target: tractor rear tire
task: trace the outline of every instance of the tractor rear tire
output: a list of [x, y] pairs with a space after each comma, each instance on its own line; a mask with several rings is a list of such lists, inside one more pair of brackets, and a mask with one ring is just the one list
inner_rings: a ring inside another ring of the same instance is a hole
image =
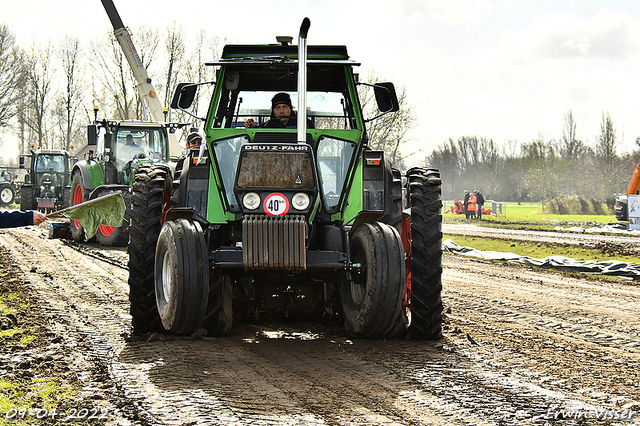
[[21, 193], [20, 210], [24, 211], [29, 210], [34, 210], [34, 187], [30, 185], [22, 185], [21, 189]]
[[[123, 220], [122, 225], [118, 227], [103, 225], [99, 225], [96, 232], [96, 239], [101, 245], [111, 247], [123, 247], [127, 246], [129, 237], [127, 231], [129, 223], [130, 195], [128, 192], [120, 192], [124, 198], [126, 208]], [[113, 191], [105, 190], [99, 193], [96, 198], [100, 196], [105, 196]]]
[[[71, 191], [69, 203], [69, 206], [73, 206], [89, 200], [89, 191], [83, 187], [83, 182], [81, 172], [77, 172], [72, 175]], [[84, 240], [85, 234], [84, 230], [80, 222], [74, 219], [70, 219], [70, 229], [72, 240], [79, 242]]]
[[351, 238], [351, 258], [353, 263], [360, 263], [360, 274], [354, 274], [352, 280], [344, 280], [341, 287], [343, 308], [345, 317], [345, 328], [349, 333], [360, 337], [376, 339], [391, 337], [390, 333], [397, 334], [397, 325], [403, 316], [402, 303], [404, 288], [404, 252], [401, 238], [395, 227], [379, 222], [360, 224], [355, 230]]
[[441, 181], [439, 171], [435, 169], [413, 168], [407, 172], [408, 184], [409, 203], [411, 210], [411, 293], [410, 297], [411, 313], [410, 333], [413, 339], [426, 340], [436, 340], [442, 338], [442, 312], [443, 308], [441, 296], [442, 288], [442, 220]]
[[209, 278], [208, 252], [203, 232], [199, 223], [190, 221], [186, 219], [178, 219], [174, 221], [167, 221], [163, 226], [158, 241], [155, 258], [155, 289], [158, 311], [165, 329], [172, 333], [182, 335], [190, 335], [200, 329], [204, 318], [207, 305]]
[[171, 185], [171, 179], [170, 172], [164, 167], [151, 167], [139, 168], [135, 177], [131, 199], [128, 252], [129, 256], [129, 289], [130, 311], [132, 318], [133, 333], [137, 335], [164, 331], [157, 308], [154, 278], [154, 265], [156, 248], [162, 225], [164, 209], [169, 196]]
[[15, 189], [9, 184], [2, 184], [0, 187], [0, 206], [5, 206], [9, 205], [13, 203], [15, 199]]
[[233, 284], [231, 278], [227, 275], [223, 274], [219, 271], [214, 270], [211, 275], [208, 293], [208, 299], [205, 317], [203, 321], [203, 326], [207, 331], [207, 336], [227, 336], [231, 331], [233, 324]]

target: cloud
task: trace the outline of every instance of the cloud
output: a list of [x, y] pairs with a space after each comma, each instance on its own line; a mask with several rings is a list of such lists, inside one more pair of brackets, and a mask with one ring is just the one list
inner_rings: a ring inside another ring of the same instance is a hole
[[546, 13], [538, 16], [529, 27], [521, 31], [512, 31], [507, 33], [503, 41], [507, 44], [511, 44], [513, 49], [519, 49], [534, 56], [550, 58], [605, 58], [612, 59], [623, 58], [637, 54], [640, 47], [640, 22], [629, 17], [627, 13], [603, 8], [590, 19], [584, 19], [572, 14]]
[[478, 22], [488, 19], [493, 10], [493, 6], [491, 2], [483, 0], [401, 0], [396, 3], [400, 8], [405, 18], [422, 21], [426, 18], [450, 25], [454, 25], [467, 22]]

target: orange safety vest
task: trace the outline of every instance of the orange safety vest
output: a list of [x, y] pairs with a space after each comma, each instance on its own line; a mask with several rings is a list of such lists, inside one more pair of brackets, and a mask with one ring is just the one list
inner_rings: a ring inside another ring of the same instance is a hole
[[477, 214], [477, 200], [475, 195], [471, 194], [469, 198], [469, 205], [468, 209], [470, 212], [472, 211]]

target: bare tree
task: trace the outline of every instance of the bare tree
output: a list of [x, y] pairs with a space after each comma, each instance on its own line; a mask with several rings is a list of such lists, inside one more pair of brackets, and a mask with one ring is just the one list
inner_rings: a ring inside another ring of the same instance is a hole
[[[207, 60], [218, 58], [221, 53], [222, 47], [227, 40], [219, 38], [215, 36], [211, 37], [207, 35], [206, 31], [202, 30], [196, 35], [196, 43], [193, 50], [187, 55], [189, 59], [183, 62], [180, 70], [174, 73], [174, 82], [206, 82], [215, 80], [215, 68], [204, 65]], [[202, 85], [198, 90], [191, 109], [198, 116], [201, 104], [207, 104], [212, 94], [213, 86]], [[188, 122], [193, 121], [193, 117], [189, 116], [180, 110], [170, 110], [169, 121]], [[170, 103], [175, 89], [172, 84], [168, 93], [167, 103]], [[191, 128], [185, 127], [179, 136], [181, 141], [186, 136]], [[196, 127], [200, 123], [194, 123]]]
[[597, 159], [600, 165], [601, 177], [600, 181], [603, 183], [603, 192], [599, 195], [604, 199], [609, 198], [613, 196], [613, 182], [617, 174], [617, 168], [618, 158], [616, 154], [617, 145], [616, 132], [610, 115], [603, 112], [601, 124], [601, 132], [597, 139], [595, 151]]
[[0, 128], [9, 126], [10, 121], [18, 114], [19, 108], [19, 101], [21, 98], [21, 90], [24, 86], [27, 78], [26, 56], [20, 48], [15, 45], [15, 39], [6, 24], [0, 25]]
[[25, 118], [26, 125], [30, 129], [37, 141], [36, 148], [52, 148], [49, 143], [50, 135], [50, 124], [47, 118], [50, 112], [51, 95], [53, 74], [55, 73], [55, 69], [52, 63], [53, 49], [50, 43], [44, 46], [33, 46], [30, 61], [29, 83], [28, 87], [30, 92], [28, 99], [29, 110]]
[[576, 161], [584, 151], [584, 143], [577, 139], [576, 132], [577, 123], [575, 121], [571, 110], [565, 115], [565, 124], [563, 129], [562, 144], [560, 153], [563, 158], [570, 161]]
[[91, 68], [97, 73], [96, 78], [102, 85], [108, 95], [111, 105], [106, 106], [107, 109], [112, 109], [112, 112], [107, 112], [107, 116], [114, 114], [110, 118], [130, 119], [132, 108], [135, 101], [133, 90], [135, 86], [133, 77], [119, 45], [112, 32], [109, 32], [106, 36], [91, 43], [91, 50], [94, 56], [93, 61], [95, 65]]
[[61, 61], [64, 75], [65, 90], [59, 97], [59, 102], [62, 108], [60, 120], [58, 120], [64, 140], [63, 145], [66, 150], [70, 149], [74, 135], [78, 130], [74, 125], [78, 111], [82, 103], [85, 84], [81, 77], [82, 71], [80, 63], [82, 56], [79, 38], [64, 37], [60, 44], [58, 55]]
[[[409, 140], [408, 136], [410, 132], [415, 126], [416, 119], [413, 106], [409, 104], [404, 86], [398, 93], [398, 101], [400, 108], [398, 112], [390, 113], [369, 122], [367, 126], [367, 133], [369, 140], [369, 145], [374, 149], [385, 151], [385, 156], [390, 160], [394, 167], [401, 169], [404, 168], [403, 162], [402, 149]], [[366, 117], [373, 117], [378, 114], [377, 106], [374, 98], [374, 94], [370, 87], [366, 86], [359, 86], [359, 93], [363, 110]], [[371, 72], [368, 77], [368, 81], [379, 81], [375, 72]]]
[[165, 105], [168, 104], [172, 94], [172, 89], [175, 83], [176, 75], [177, 74], [176, 70], [182, 69], [182, 62], [186, 51], [185, 36], [181, 26], [177, 25], [174, 20], [173, 26], [167, 29], [167, 34], [165, 40], [165, 50], [167, 57], [167, 62], [165, 72]]

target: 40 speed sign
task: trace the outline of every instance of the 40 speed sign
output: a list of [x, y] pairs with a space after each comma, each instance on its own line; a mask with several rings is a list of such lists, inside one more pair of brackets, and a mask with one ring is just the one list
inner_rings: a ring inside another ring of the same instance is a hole
[[264, 210], [268, 215], [272, 215], [276, 216], [283, 215], [287, 213], [289, 209], [289, 201], [283, 194], [279, 193], [270, 193], [265, 199], [263, 205]]

